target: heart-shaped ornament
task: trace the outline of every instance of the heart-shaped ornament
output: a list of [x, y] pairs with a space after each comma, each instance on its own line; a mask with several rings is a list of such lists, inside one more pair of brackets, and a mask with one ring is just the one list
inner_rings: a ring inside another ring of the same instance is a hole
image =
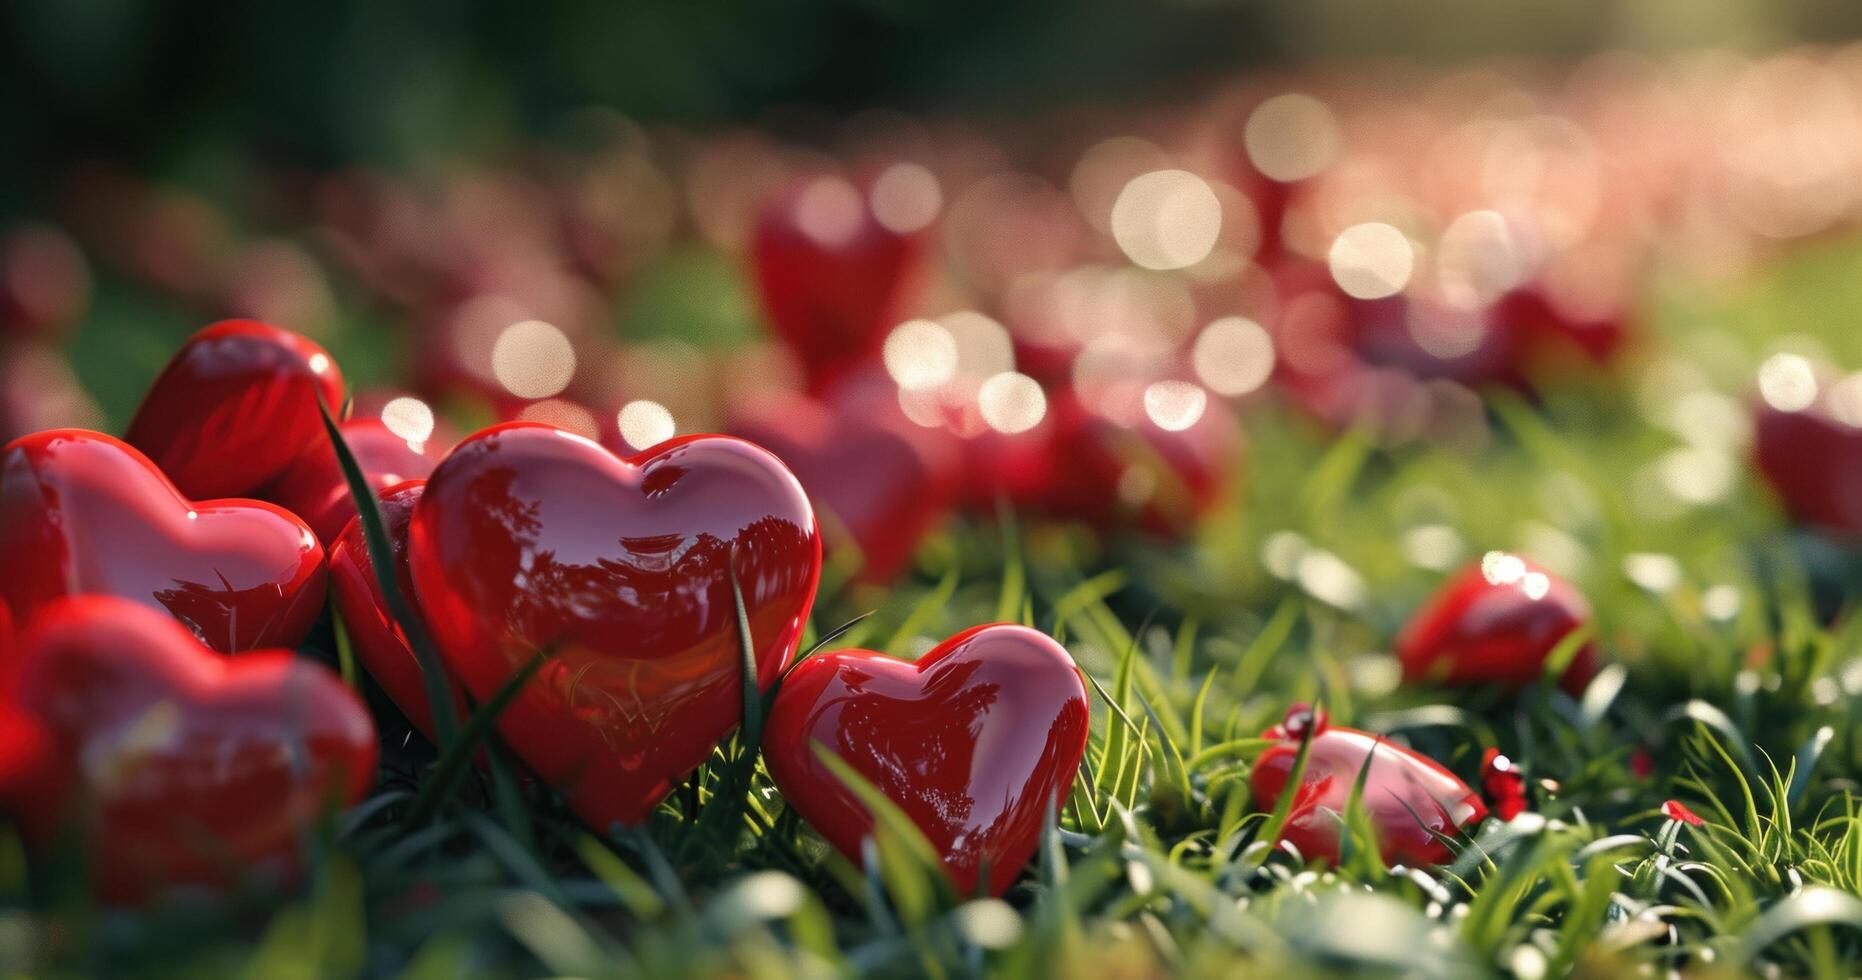
[[553, 654], [500, 718], [505, 741], [539, 777], [562, 792], [579, 814], [597, 828], [641, 822], [676, 783], [700, 765], [742, 716], [742, 659], [732, 586], [733, 573], [744, 598], [759, 685], [767, 687], [795, 654], [819, 580], [822, 541], [802, 487], [773, 455], [747, 442], [723, 436], [682, 436], [637, 456], [619, 458], [592, 441], [546, 425], [519, 422], [494, 426], [463, 441], [431, 475], [409, 526], [408, 554], [415, 595], [450, 671], [481, 704], [541, 650]]
[[[358, 660], [408, 719], [430, 742], [436, 742], [432, 712], [419, 662], [403, 630], [390, 612], [371, 564], [365, 533], [359, 518], [352, 519], [331, 548], [329, 556], [330, 593]], [[381, 491], [377, 499], [393, 557], [399, 590], [418, 616], [407, 556], [408, 529], [416, 505], [425, 488], [425, 480], [410, 480]], [[458, 717], [466, 717], [466, 705], [456, 690]]]
[[1428, 757], [1371, 733], [1330, 725], [1323, 712], [1315, 714], [1304, 705], [1294, 705], [1281, 724], [1266, 731], [1265, 737], [1278, 740], [1258, 757], [1249, 777], [1256, 808], [1273, 812], [1290, 779], [1306, 728], [1315, 724], [1305, 768], [1281, 836], [1308, 861], [1337, 863], [1346, 812], [1360, 772], [1366, 773], [1361, 803], [1372, 825], [1385, 863], [1418, 866], [1446, 863], [1455, 854], [1438, 836], [1453, 836], [1477, 825], [1489, 813], [1480, 796], [1453, 774]]
[[[1452, 577], [1410, 621], [1395, 645], [1406, 682], [1458, 686], [1493, 684], [1515, 689], [1533, 683], [1544, 671], [1547, 659], [1570, 632], [1590, 624], [1591, 608], [1582, 594], [1570, 583], [1520, 556], [1493, 550]], [[1560, 677], [1560, 685], [1575, 696], [1581, 693], [1600, 668], [1594, 644], [1586, 642]]]
[[816, 174], [800, 179], [769, 201], [758, 218], [753, 243], [754, 270], [764, 309], [775, 332], [794, 352], [807, 374], [810, 391], [820, 393], [849, 371], [869, 362], [879, 351], [889, 330], [897, 323], [918, 278], [923, 246], [922, 222], [891, 221], [884, 210], [876, 208], [884, 175], [865, 185], [835, 174]]
[[765, 732], [764, 759], [786, 802], [852, 861], [860, 862], [862, 840], [872, 832], [872, 817], [856, 795], [816, 754], [816, 745], [839, 757], [906, 813], [940, 855], [959, 894], [1003, 893], [1036, 850], [1048, 809], [1064, 802], [1085, 752], [1089, 706], [1082, 678], [1068, 653], [1047, 635], [1014, 624], [978, 626], [950, 638], [914, 663], [863, 650], [840, 650], [809, 657], [784, 678]]
[[227, 653], [273, 646], [293, 647], [302, 641], [322, 609], [326, 585], [323, 550], [312, 530], [295, 516], [271, 504], [248, 499], [188, 501], [142, 453], [109, 436], [81, 429], [48, 430], [13, 441], [0, 454], [0, 555], [0, 595], [24, 622], [40, 607], [62, 596], [87, 593], [117, 595], [168, 611], [214, 649]]
[[949, 514], [960, 490], [961, 471], [957, 448], [945, 435], [914, 424], [899, 411], [890, 382], [878, 391], [863, 385], [822, 402], [802, 396], [741, 406], [733, 432], [775, 453], [794, 472], [816, 506], [826, 528], [830, 549], [845, 540], [858, 548], [861, 555], [860, 578], [870, 582], [888, 582], [908, 566], [921, 540]]
[[321, 816], [361, 799], [373, 779], [378, 741], [366, 710], [354, 693], [329, 671], [286, 650], [250, 651], [235, 659], [216, 656], [172, 619], [137, 603], [111, 596], [76, 596], [42, 609], [22, 636], [10, 672], [17, 705], [44, 728], [64, 776], [58, 790], [18, 801], [22, 823], [35, 840], [49, 844], [73, 817], [82, 822], [100, 895], [114, 902], [136, 902], [182, 886], [219, 888], [247, 878], [288, 877], [301, 870], [301, 837]]
[[212, 324], [192, 336], [157, 377], [131, 421], [125, 440], [150, 457], [183, 493], [195, 499], [257, 495], [303, 453], [325, 439], [318, 406], [320, 397], [332, 413], [341, 410], [345, 386], [340, 370], [324, 348], [297, 333], [255, 320], [231, 320]]
[[[304, 519], [327, 546], [332, 544], [357, 512], [337, 457], [325, 438], [321, 437], [261, 493], [262, 498], [274, 502]], [[439, 459], [424, 443], [413, 443], [397, 434], [379, 419], [353, 419], [340, 424], [341, 432], [371, 489], [378, 491], [402, 482], [427, 477]]]

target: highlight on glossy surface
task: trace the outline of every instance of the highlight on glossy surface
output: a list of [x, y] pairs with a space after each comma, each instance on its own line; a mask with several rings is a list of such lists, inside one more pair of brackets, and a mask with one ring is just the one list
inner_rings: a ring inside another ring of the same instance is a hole
[[45, 727], [64, 778], [23, 802], [22, 823], [35, 843], [50, 847], [67, 826], [80, 827], [90, 849], [96, 886], [106, 901], [137, 903], [178, 887], [227, 887], [244, 878], [289, 878], [302, 870], [301, 843], [315, 821], [360, 799], [372, 783], [378, 744], [373, 726], [358, 696], [326, 669], [283, 649], [258, 650], [233, 659], [218, 657], [167, 616], [120, 598], [80, 595], [42, 609], [20, 639], [16, 667], [18, 706]]
[[181, 494], [145, 456], [110, 435], [67, 428], [42, 432], [13, 441], [0, 456], [0, 592], [21, 620], [61, 596], [88, 593], [118, 595], [168, 612], [214, 649], [225, 653], [301, 643], [319, 614], [325, 595], [324, 551], [311, 529], [299, 518], [271, 504], [241, 499], [190, 501]]
[[1064, 802], [1087, 746], [1088, 706], [1083, 679], [1068, 653], [1045, 634], [1022, 626], [997, 624], [974, 627], [952, 637], [912, 663], [865, 650], [840, 650], [808, 657], [785, 678], [765, 729], [764, 758], [785, 800], [851, 861], [861, 862], [861, 842], [872, 833], [872, 817], [853, 791], [815, 756], [817, 744], [843, 760], [907, 815], [938, 852], [959, 894], [1001, 894], [1012, 884], [1037, 847], [1047, 810]]
[[504, 738], [521, 759], [595, 827], [640, 823], [671, 787], [698, 766], [741, 717], [741, 655], [731, 584], [732, 572], [743, 591], [760, 685], [768, 686], [796, 652], [819, 579], [822, 540], [802, 487], [773, 455], [747, 442], [723, 436], [678, 437], [649, 452], [622, 459], [587, 439], [538, 423], [496, 425], [463, 441], [432, 474], [410, 520], [408, 550], [414, 593], [451, 673], [481, 704], [541, 649], [554, 654], [500, 718]]
[[182, 492], [195, 499], [254, 495], [324, 436], [317, 402], [321, 398], [333, 414], [342, 408], [345, 387], [340, 369], [322, 347], [298, 333], [258, 321], [232, 320], [212, 324], [193, 335], [175, 355], [149, 389], [128, 428], [125, 440], [151, 458]]
[[1384, 863], [1418, 867], [1448, 862], [1455, 854], [1437, 835], [1451, 838], [1470, 830], [1489, 814], [1479, 795], [1436, 761], [1374, 734], [1331, 724], [1322, 712], [1317, 717], [1303, 704], [1290, 708], [1286, 721], [1263, 734], [1278, 741], [1258, 757], [1249, 776], [1255, 805], [1259, 810], [1274, 812], [1292, 775], [1307, 725], [1314, 727], [1302, 776], [1279, 839], [1295, 846], [1306, 861], [1333, 865], [1339, 858], [1345, 815], [1360, 772], [1366, 775], [1360, 802], [1374, 829]]
[[[1547, 658], [1569, 633], [1590, 624], [1590, 604], [1573, 585], [1518, 555], [1493, 550], [1452, 577], [1410, 621], [1395, 645], [1407, 681], [1458, 685], [1495, 684], [1511, 688], [1529, 685], [1542, 676]], [[1594, 643], [1585, 642], [1561, 677], [1561, 687], [1579, 694], [1599, 669]]]

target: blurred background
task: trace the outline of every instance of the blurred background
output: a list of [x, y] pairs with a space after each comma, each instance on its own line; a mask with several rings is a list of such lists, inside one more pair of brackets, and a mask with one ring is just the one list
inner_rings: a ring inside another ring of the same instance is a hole
[[[1477, 458], [1490, 439], [1493, 396], [1541, 401], [1600, 387], [1674, 441], [1652, 481], [1671, 511], [1724, 501], [1754, 428], [1745, 404], [1829, 420], [1836, 439], [1862, 420], [1862, 383], [1840, 383], [1862, 361], [1851, 237], [1862, 203], [1862, 8], [1836, 0], [1653, 0], [1543, 4], [1083, 0], [1075, 4], [844, 0], [773, 4], [197, 3], [13, 3], [0, 12], [0, 102], [9, 136], [0, 171], [0, 436], [76, 424], [120, 432], [157, 371], [193, 330], [222, 317], [258, 317], [303, 332], [329, 348], [355, 393], [355, 415], [432, 460], [460, 435], [499, 418], [542, 419], [632, 451], [690, 431], [737, 431], [779, 450], [823, 503], [879, 579], [911, 563], [919, 532], [953, 507], [1014, 509], [1179, 537], [1235, 504], [1253, 441], [1282, 421], [1313, 453], [1345, 432]], [[1786, 502], [1796, 517], [1832, 525], [1862, 522], [1837, 501]]]

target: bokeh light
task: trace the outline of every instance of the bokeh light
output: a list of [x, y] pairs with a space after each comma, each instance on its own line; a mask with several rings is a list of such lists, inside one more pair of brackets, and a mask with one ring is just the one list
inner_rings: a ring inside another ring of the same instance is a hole
[[1192, 367], [1201, 383], [1217, 394], [1232, 397], [1248, 394], [1260, 388], [1272, 374], [1276, 362], [1272, 336], [1260, 324], [1244, 317], [1223, 317], [1210, 323], [1197, 337], [1192, 350]]
[[985, 380], [979, 388], [977, 397], [980, 414], [987, 425], [998, 432], [1011, 435], [1028, 431], [1040, 424], [1047, 412], [1046, 396], [1039, 383], [1029, 376], [1014, 372], [1003, 372]]
[[1344, 292], [1359, 299], [1376, 299], [1394, 295], [1407, 287], [1414, 268], [1414, 250], [1408, 238], [1394, 226], [1379, 222], [1369, 222], [1348, 227], [1333, 241], [1328, 254], [1328, 264], [1334, 279]]
[[562, 392], [573, 378], [577, 364], [576, 352], [567, 336], [555, 325], [538, 320], [524, 320], [506, 327], [498, 336], [491, 350], [491, 368], [496, 379], [511, 395], [531, 399], [550, 398]]
[[1208, 256], [1220, 234], [1222, 223], [1222, 206], [1208, 183], [1191, 172], [1173, 169], [1149, 172], [1133, 179], [1120, 191], [1112, 210], [1111, 229], [1118, 246], [1135, 265], [1154, 270], [1178, 269], [1196, 264]]
[[665, 405], [649, 400], [635, 400], [624, 405], [617, 415], [617, 423], [620, 434], [627, 444], [640, 450], [645, 450], [671, 439], [676, 433], [675, 419]]

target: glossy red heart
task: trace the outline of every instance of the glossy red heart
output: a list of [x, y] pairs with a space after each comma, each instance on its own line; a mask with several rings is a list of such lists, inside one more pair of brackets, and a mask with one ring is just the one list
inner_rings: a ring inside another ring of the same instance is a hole
[[125, 440], [151, 458], [183, 493], [195, 499], [254, 495], [278, 477], [297, 457], [325, 438], [317, 404], [320, 396], [333, 413], [341, 409], [345, 390], [341, 373], [330, 355], [313, 341], [291, 331], [257, 321], [233, 320], [210, 324], [188, 340], [153, 383], [130, 424]]
[[237, 658], [218, 657], [167, 616], [115, 596], [77, 596], [44, 608], [21, 637], [13, 673], [17, 704], [44, 726], [64, 771], [63, 790], [25, 800], [22, 822], [37, 841], [48, 842], [74, 817], [82, 821], [100, 894], [111, 901], [139, 901], [178, 886], [222, 887], [247, 876], [289, 875], [299, 870], [301, 837], [323, 814], [359, 800], [372, 781], [378, 741], [366, 710], [354, 693], [329, 671], [286, 650], [251, 651]]
[[760, 402], [741, 414], [731, 431], [776, 454], [798, 478], [822, 519], [830, 549], [839, 541], [850, 540], [863, 557], [859, 577], [870, 582], [888, 582], [908, 566], [921, 540], [950, 514], [961, 485], [957, 449], [947, 436], [912, 423], [898, 409], [897, 400], [886, 392], [864, 392], [818, 401], [802, 396]]
[[742, 440], [719, 436], [679, 437], [638, 456], [621, 458], [583, 437], [535, 423], [506, 423], [468, 437], [435, 469], [413, 514], [407, 547], [415, 594], [451, 672], [479, 703], [488, 699], [540, 649], [555, 653], [500, 719], [505, 740], [532, 770], [562, 793], [581, 816], [598, 828], [642, 822], [673, 785], [695, 769], [741, 718], [741, 656], [731, 583], [733, 568], [748, 612], [759, 683], [767, 687], [794, 655], [817, 587], [821, 564], [821, 539], [803, 489], [774, 456]]
[[298, 645], [319, 615], [325, 595], [324, 551], [304, 522], [276, 506], [252, 500], [188, 501], [142, 453], [109, 436], [83, 430], [48, 430], [13, 441], [0, 454], [0, 555], [0, 593], [22, 621], [53, 599], [72, 594], [95, 593], [123, 596], [168, 611], [213, 648], [228, 653], [261, 647]]
[[811, 392], [821, 393], [847, 372], [872, 360], [900, 318], [919, 277], [923, 246], [922, 233], [894, 231], [881, 221], [870, 202], [870, 187], [837, 175], [822, 174], [801, 178], [767, 203], [759, 216], [752, 245], [755, 276], [765, 311], [776, 334], [793, 349], [807, 376]]
[[[1305, 768], [1280, 839], [1293, 844], [1305, 860], [1335, 864], [1339, 857], [1344, 816], [1359, 775], [1369, 765], [1361, 802], [1375, 830], [1384, 862], [1412, 867], [1446, 863], [1455, 853], [1435, 835], [1453, 836], [1477, 825], [1489, 812], [1478, 794], [1434, 760], [1371, 733], [1330, 725], [1321, 712], [1312, 738]], [[1268, 730], [1264, 736], [1279, 740], [1259, 756], [1249, 776], [1256, 808], [1274, 811], [1291, 777], [1305, 726], [1315, 724], [1311, 710], [1296, 704], [1283, 723]]]
[[[332, 546], [329, 555], [330, 592], [358, 660], [419, 731], [431, 741], [435, 741], [433, 719], [420, 666], [399, 623], [394, 620], [381, 593], [370, 560], [364, 531], [359, 519], [352, 519]], [[398, 588], [410, 605], [416, 603], [407, 560], [407, 534], [415, 506], [424, 491], [425, 480], [411, 480], [380, 492], [379, 507], [394, 556]], [[464, 717], [462, 700], [460, 717]]]
[[[288, 509], [305, 520], [325, 544], [333, 543], [357, 511], [334, 451], [321, 431], [316, 442], [261, 492], [261, 497]], [[414, 444], [394, 433], [378, 418], [352, 420], [341, 423], [342, 434], [372, 490], [378, 491], [408, 480], [425, 478], [438, 462], [438, 454], [430, 451], [426, 444]]]
[[[1492, 551], [1454, 575], [1410, 621], [1395, 644], [1406, 681], [1455, 685], [1497, 684], [1511, 689], [1529, 685], [1542, 675], [1546, 659], [1568, 634], [1590, 622], [1592, 612], [1584, 596], [1568, 582], [1519, 556]], [[1578, 651], [1560, 680], [1562, 688], [1579, 695], [1600, 668], [1593, 642]]]
[[861, 841], [872, 832], [872, 818], [854, 793], [816, 756], [816, 744], [841, 758], [904, 812], [938, 851], [959, 894], [975, 894], [981, 881], [996, 896], [1011, 886], [1038, 845], [1047, 810], [1065, 801], [1084, 753], [1088, 728], [1088, 704], [1082, 677], [1068, 653], [1047, 635], [1021, 626], [1000, 624], [975, 627], [950, 638], [914, 663], [863, 650], [832, 651], [805, 659], [783, 680], [764, 735], [764, 759], [786, 802], [852, 861], [861, 862]]

